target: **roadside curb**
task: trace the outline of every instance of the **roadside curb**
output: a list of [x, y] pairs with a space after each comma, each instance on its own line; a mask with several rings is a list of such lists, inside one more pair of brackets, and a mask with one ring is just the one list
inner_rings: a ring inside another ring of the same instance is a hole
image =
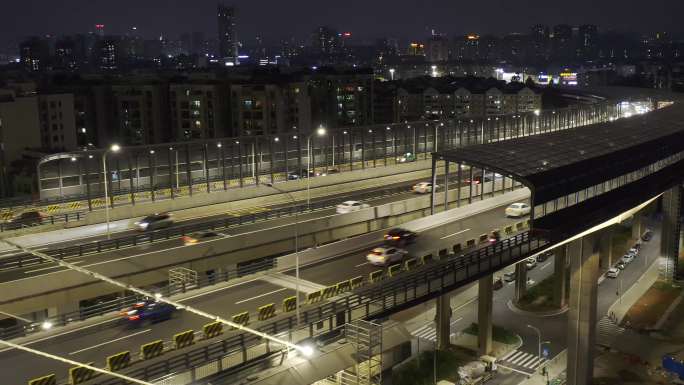
[[563, 314], [569, 310], [569, 308], [567, 305], [560, 309], [547, 311], [534, 312], [521, 309], [514, 304], [512, 299], [507, 301], [507, 307], [513, 312], [520, 315], [542, 318], [554, 317]]

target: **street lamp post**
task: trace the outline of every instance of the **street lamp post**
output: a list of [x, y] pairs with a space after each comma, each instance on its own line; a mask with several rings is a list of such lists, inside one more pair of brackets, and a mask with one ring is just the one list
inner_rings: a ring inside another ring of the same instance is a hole
[[320, 126], [315, 133], [311, 133], [311, 134], [307, 136], [307, 168], [306, 172], [307, 186], [307, 210], [310, 205], [310, 180], [311, 176], [310, 173], [312, 153], [313, 148], [311, 148], [311, 139], [314, 134], [320, 137], [324, 136], [326, 133], [326, 129], [322, 126]]
[[541, 344], [542, 346], [541, 337], [541, 333], [540, 329], [528, 324], [527, 327], [532, 329], [537, 332], [538, 338], [538, 358], [540, 362], [541, 360]]
[[298, 218], [299, 212], [296, 207], [296, 201], [290, 192], [282, 190], [271, 183], [268, 183], [267, 186], [270, 187], [279, 192], [287, 195], [291, 201], [295, 216], [294, 231], [295, 270], [296, 280], [295, 284], [296, 298], [296, 315], [297, 325], [301, 324], [300, 323], [300, 269], [299, 256], [298, 233], [299, 222]]
[[108, 182], [107, 168], [106, 161], [106, 157], [109, 152], [116, 153], [120, 151], [120, 146], [117, 144], [113, 144], [109, 149], [104, 151], [102, 155], [103, 173], [104, 181], [103, 179], [104, 189], [105, 207], [106, 229], [106, 235], [107, 239], [110, 239], [110, 220], [109, 215]]

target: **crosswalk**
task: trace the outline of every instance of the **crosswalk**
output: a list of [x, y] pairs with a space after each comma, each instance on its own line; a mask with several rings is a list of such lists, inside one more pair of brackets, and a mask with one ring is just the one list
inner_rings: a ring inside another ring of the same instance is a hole
[[[435, 322], [431, 322], [426, 324], [410, 333], [414, 336], [420, 339], [428, 341], [435, 343], [436, 341], [436, 329], [434, 323]], [[450, 338], [455, 336], [456, 334], [453, 327], [455, 324], [462, 320], [462, 318], [459, 318], [451, 322], [451, 326], [452, 328], [450, 334]]]
[[597, 328], [596, 341], [597, 344], [605, 346], [611, 346], [613, 342], [623, 334], [625, 333], [626, 329], [615, 324], [609, 317], [603, 316], [598, 322], [596, 328]]
[[517, 350], [513, 350], [497, 361], [497, 365], [517, 371], [526, 373], [531, 375], [535, 373], [539, 367], [545, 363], [547, 359], [538, 357], [538, 355]]

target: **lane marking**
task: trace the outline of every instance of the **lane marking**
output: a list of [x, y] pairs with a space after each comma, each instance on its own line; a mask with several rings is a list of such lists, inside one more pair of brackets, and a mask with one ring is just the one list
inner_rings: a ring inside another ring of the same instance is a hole
[[[63, 266], [57, 265], [55, 266], [48, 267], [37, 269], [24, 271], [24, 274], [29, 274], [42, 271], [50, 270], [58, 268], [60, 268]], [[74, 265], [77, 265], [84, 262], [84, 260], [78, 260], [80, 261], [70, 262]]]
[[470, 229], [466, 229], [455, 233], [442, 237], [439, 239], [444, 239], [452, 237], [466, 232], [472, 230]]
[[240, 304], [256, 299], [260, 298], [279, 292], [286, 290], [288, 289], [286, 288], [282, 288], [276, 290], [259, 295], [249, 298], [236, 302], [235, 303], [236, 305]]
[[358, 268], [369, 264], [371, 263], [367, 261], [367, 262], [362, 263], [354, 266], [356, 268]]
[[254, 282], [260, 280], [260, 278], [256, 278], [223, 287], [214, 289], [210, 291], [205, 292], [196, 294], [192, 296], [186, 297], [178, 300], [178, 302], [182, 302], [207, 295], [224, 290], [228, 289], [248, 283]]
[[457, 323], [461, 321], [462, 319], [463, 321], [463, 317], [459, 317], [459, 318], [451, 322], [450, 325], [452, 325], [452, 326]]
[[93, 346], [68, 353], [70, 355], [74, 355], [82, 352], [100, 347], [111, 343], [126, 339], [145, 333], [149, 332], [153, 329], [147, 329], [142, 331], [135, 333], [122, 337], [98, 344]]
[[546, 264], [541, 267], [541, 270], [545, 269], [547, 267], [552, 263], [550, 262]]

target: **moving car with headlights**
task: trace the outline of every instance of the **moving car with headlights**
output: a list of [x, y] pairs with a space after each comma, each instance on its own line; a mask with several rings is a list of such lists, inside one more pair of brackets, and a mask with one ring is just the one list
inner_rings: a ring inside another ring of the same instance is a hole
[[362, 203], [358, 201], [346, 201], [336, 206], [336, 212], [339, 214], [344, 214], [361, 210], [362, 209], [368, 208], [371, 206], [370, 205]]
[[170, 227], [173, 223], [173, 221], [170, 214], [166, 213], [158, 213], [148, 216], [137, 222], [135, 222], [136, 227], [141, 231], [155, 230]]
[[392, 247], [380, 247], [372, 250], [367, 256], [367, 260], [370, 264], [380, 266], [384, 266], [394, 262], [400, 262], [408, 252], [400, 248]]
[[514, 203], [510, 205], [505, 209], [505, 215], [508, 217], [522, 217], [530, 214], [531, 208], [528, 204], [524, 203]]
[[42, 224], [48, 217], [48, 215], [40, 211], [26, 211], [16, 217], [9, 220], [2, 226], [6, 229], [19, 229], [25, 227], [33, 226]]
[[415, 232], [408, 230], [400, 228], [395, 228], [390, 230], [385, 234], [384, 239], [386, 244], [391, 245], [396, 245], [403, 246], [414, 243], [417, 236]]
[[[421, 182], [411, 187], [414, 193], [421, 194], [431, 193], [433, 189], [433, 186], [431, 182]], [[440, 187], [436, 184], [435, 189], [437, 189]]]
[[134, 304], [129, 308], [121, 312], [121, 314], [130, 325], [141, 325], [147, 322], [153, 323], [171, 319], [175, 311], [175, 307], [166, 303], [152, 300], [145, 300]]
[[403, 163], [412, 162], [416, 160], [416, 158], [414, 154], [410, 153], [406, 153], [401, 156], [397, 157], [396, 162], [399, 163]]
[[200, 231], [186, 235], [181, 238], [185, 246], [199, 243], [203, 241], [214, 239], [224, 236], [225, 235], [214, 231]]

